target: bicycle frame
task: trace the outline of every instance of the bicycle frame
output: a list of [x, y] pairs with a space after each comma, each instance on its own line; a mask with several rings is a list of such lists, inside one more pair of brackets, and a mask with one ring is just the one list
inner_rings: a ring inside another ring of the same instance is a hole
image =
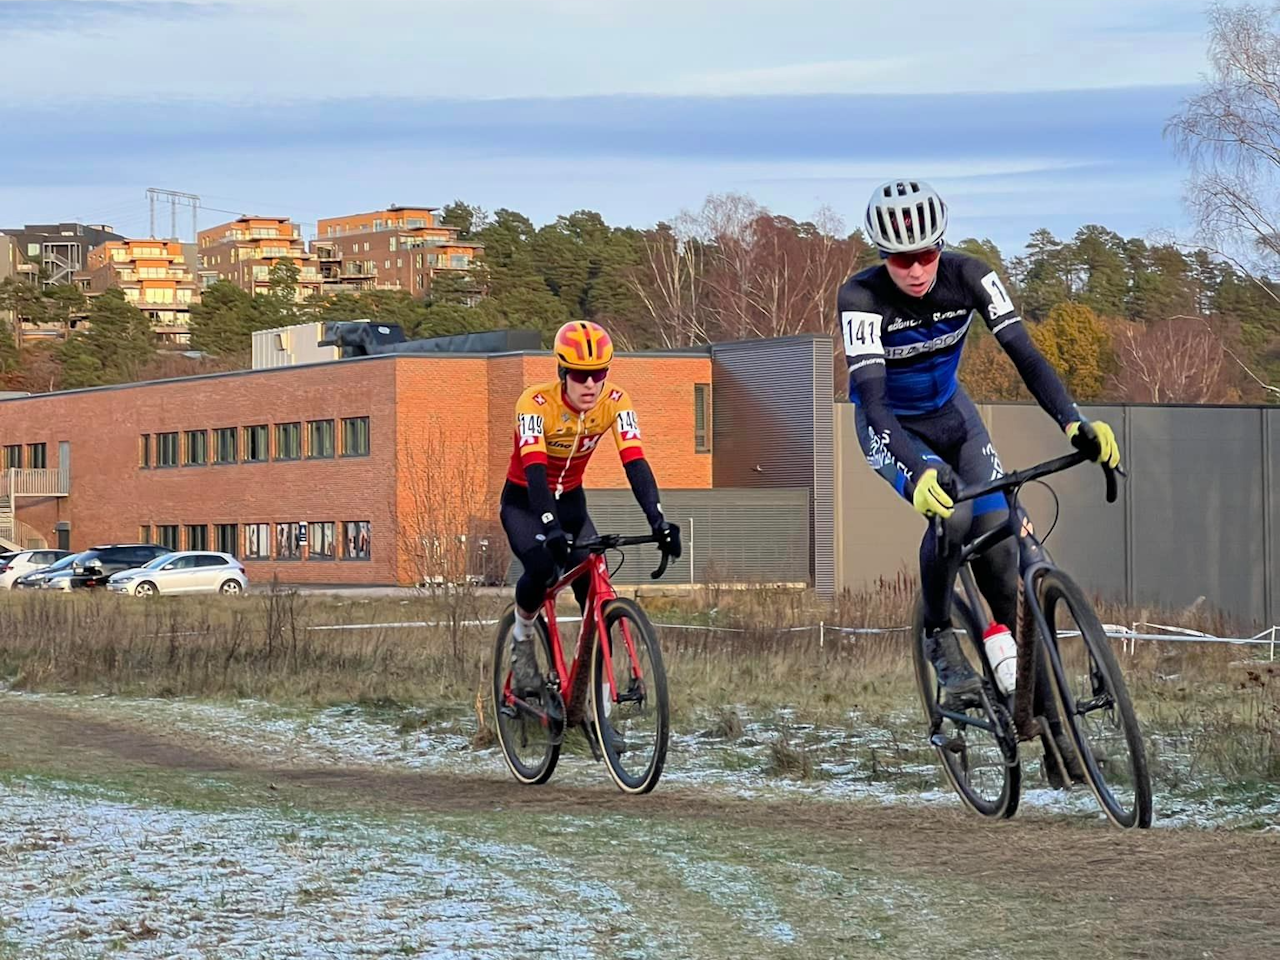
[[[1020, 740], [1030, 740], [1042, 732], [1034, 715], [1035, 685], [1039, 676], [1038, 653], [1042, 647], [1048, 651], [1049, 663], [1061, 690], [1069, 689], [1064, 668], [1056, 644], [1052, 643], [1045, 615], [1036, 598], [1037, 582], [1044, 573], [1054, 568], [1053, 560], [1035, 536], [1030, 520], [1017, 506], [1013, 491], [1026, 483], [1086, 462], [1087, 458], [1076, 452], [965, 490], [954, 499], [958, 502], [975, 499], [987, 493], [999, 491], [1004, 494], [1008, 505], [1008, 515], [1003, 523], [962, 547], [960, 578], [969, 607], [976, 614], [983, 609], [981, 594], [969, 564], [972, 559], [1009, 538], [1014, 538], [1018, 547], [1020, 584], [1016, 624], [1012, 625], [1017, 643], [1017, 688], [1014, 694], [1014, 724]], [[939, 708], [942, 716], [960, 723], [990, 729], [990, 725], [965, 715]], [[1104, 467], [1107, 485], [1107, 502], [1114, 502], [1117, 494], [1116, 472]], [[1042, 643], [1032, 642], [1038, 634]]]
[[[1034, 685], [1037, 675], [1039, 644], [1032, 642], [1036, 634], [1047, 638], [1045, 619], [1035, 599], [1036, 584], [1041, 574], [1053, 568], [1053, 563], [1044, 547], [1035, 536], [1028, 518], [1017, 508], [1013, 495], [1006, 493], [1008, 516], [1002, 524], [985, 533], [963, 548], [960, 578], [969, 608], [976, 614], [983, 610], [981, 594], [969, 563], [975, 557], [1010, 538], [1015, 538], [1019, 554], [1018, 569], [1021, 580], [1015, 624], [1009, 625], [1014, 629], [1017, 645], [1017, 686], [1013, 701], [1014, 724], [1021, 740], [1030, 740], [1039, 734], [1033, 718]], [[949, 719], [989, 729], [989, 725], [963, 714], [942, 711]], [[1062, 676], [1062, 668], [1053, 645], [1046, 641], [1043, 646], [1050, 650], [1050, 659], [1057, 675]], [[1028, 620], [1028, 613], [1034, 621], [1034, 625]], [[1028, 633], [1032, 627], [1037, 633]]]
[[[577, 723], [585, 697], [574, 696], [581, 690], [585, 693], [586, 676], [589, 672], [588, 658], [594, 649], [594, 641], [598, 640], [604, 662], [610, 664], [612, 653], [604, 616], [604, 605], [617, 597], [609, 577], [607, 561], [604, 553], [592, 553], [582, 562], [562, 576], [548, 591], [543, 607], [552, 652], [553, 664], [567, 708], [566, 723]], [[572, 660], [566, 662], [555, 610], [557, 596], [582, 576], [588, 576], [588, 592], [581, 628]], [[624, 622], [621, 631], [626, 645], [633, 679], [640, 679], [641, 675], [633, 639], [628, 625]], [[616, 690], [609, 695], [616, 699]]]

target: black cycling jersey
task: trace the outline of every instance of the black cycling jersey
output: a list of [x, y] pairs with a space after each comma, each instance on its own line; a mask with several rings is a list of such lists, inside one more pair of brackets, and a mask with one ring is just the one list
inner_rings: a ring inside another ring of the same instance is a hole
[[1030, 341], [1013, 303], [996, 272], [974, 256], [944, 251], [939, 258], [935, 283], [923, 297], [914, 297], [899, 289], [883, 264], [863, 271], [847, 280], [838, 291], [838, 309], [850, 375], [850, 399], [858, 404], [887, 454], [893, 457], [908, 482], [908, 495], [928, 453], [902, 428], [898, 418], [926, 415], [943, 407], [956, 394], [958, 368], [965, 338], [975, 313], [979, 313], [1016, 366], [1037, 401], [1062, 426], [1081, 418], [1059, 377]]

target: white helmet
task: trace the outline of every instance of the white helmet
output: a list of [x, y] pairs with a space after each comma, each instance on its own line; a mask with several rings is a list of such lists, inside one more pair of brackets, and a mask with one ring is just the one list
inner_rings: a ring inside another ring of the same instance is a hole
[[893, 253], [917, 251], [937, 244], [942, 240], [947, 224], [947, 208], [938, 194], [930, 185], [922, 181], [890, 181], [876, 187], [867, 206], [865, 224], [869, 240], [883, 251]]

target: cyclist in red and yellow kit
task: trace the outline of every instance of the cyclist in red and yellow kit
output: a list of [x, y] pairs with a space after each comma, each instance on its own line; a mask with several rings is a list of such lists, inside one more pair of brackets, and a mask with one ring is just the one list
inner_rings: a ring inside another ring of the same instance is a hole
[[[634, 494], [664, 552], [679, 558], [681, 551], [680, 529], [664, 519], [656, 481], [644, 455], [636, 413], [625, 390], [607, 380], [614, 351], [610, 337], [600, 325], [589, 321], [572, 321], [562, 326], [555, 336], [554, 351], [559, 365], [558, 380], [528, 388], [517, 401], [513, 451], [501, 501], [501, 519], [512, 549], [525, 569], [516, 586], [516, 618], [513, 633], [513, 683], [518, 696], [532, 695], [542, 688], [533, 644], [534, 624], [548, 587], [559, 574], [585, 558], [585, 552], [573, 551], [572, 541], [593, 539], [597, 534], [587, 512], [582, 480], [588, 461], [605, 434], [611, 432]], [[573, 585], [580, 604], [584, 602], [587, 580], [583, 578]]]

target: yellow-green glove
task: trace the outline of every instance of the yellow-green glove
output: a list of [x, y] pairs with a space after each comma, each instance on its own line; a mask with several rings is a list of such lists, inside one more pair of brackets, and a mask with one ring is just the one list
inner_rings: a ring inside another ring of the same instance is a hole
[[1091, 460], [1114, 469], [1120, 465], [1120, 450], [1113, 429], [1103, 421], [1076, 421], [1067, 425], [1065, 432], [1074, 447], [1089, 456]]
[[954, 502], [940, 482], [937, 469], [930, 468], [924, 472], [916, 484], [913, 495], [913, 506], [920, 513], [926, 517], [938, 516], [947, 519], [954, 513]]

